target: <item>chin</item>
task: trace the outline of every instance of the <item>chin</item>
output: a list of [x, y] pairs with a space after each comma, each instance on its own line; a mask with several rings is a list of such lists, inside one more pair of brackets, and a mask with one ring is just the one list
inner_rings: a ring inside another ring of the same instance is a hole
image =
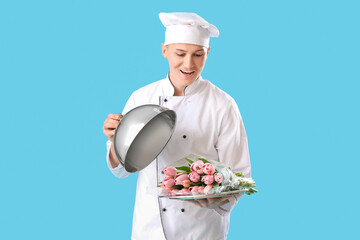
[[195, 83], [196, 78], [192, 79], [186, 79], [182, 78], [182, 82], [186, 84], [187, 85], [189, 85], [193, 83], [194, 81]]

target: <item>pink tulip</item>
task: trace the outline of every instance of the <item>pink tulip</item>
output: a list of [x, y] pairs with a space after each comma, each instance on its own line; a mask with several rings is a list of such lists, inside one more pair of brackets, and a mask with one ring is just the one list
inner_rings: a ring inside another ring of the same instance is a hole
[[197, 172], [198, 174], [202, 174], [203, 172], [203, 170], [204, 162], [200, 160], [197, 161], [193, 163], [192, 164], [190, 168], [192, 172]]
[[204, 189], [204, 193], [207, 194], [208, 194], [213, 187], [212, 185], [207, 185]]
[[182, 185], [183, 181], [185, 180], [189, 180], [187, 174], [185, 173], [181, 173], [183, 174], [176, 175], [175, 181], [176, 179], [176, 185]]
[[185, 188], [190, 187], [190, 180], [186, 180], [182, 181], [182, 184]]
[[165, 189], [164, 190], [164, 192], [162, 192], [168, 194], [170, 190], [171, 191], [173, 189], [169, 188], [166, 188], [165, 184], [163, 182], [161, 185], [161, 188]]
[[179, 173], [177, 174], [176, 174], [174, 178], [176, 179], [178, 177], [186, 173]]
[[163, 171], [167, 176], [171, 176], [172, 177], [176, 175], [177, 171], [178, 170], [174, 167], [165, 167], [163, 170]]
[[163, 180], [162, 182], [166, 181], [170, 179], [172, 179], [174, 178], [170, 176], [166, 176]]
[[166, 176], [162, 182], [162, 187], [166, 188], [170, 188], [174, 186], [175, 184], [175, 179], [171, 177], [167, 176], [167, 178]]
[[179, 194], [179, 190], [175, 189], [170, 189], [172, 190], [168, 192], [168, 195], [171, 196], [175, 196]]
[[213, 165], [209, 163], [205, 163], [207, 164], [204, 164], [203, 168], [203, 172], [206, 174], [213, 174], [215, 173], [215, 169]]
[[189, 195], [191, 193], [189, 189], [188, 188], [185, 188], [181, 189], [178, 193], [178, 194], [183, 195]]
[[193, 172], [188, 175], [189, 179], [193, 182], [198, 182], [200, 180], [200, 176], [197, 172]]
[[190, 190], [192, 194], [198, 194], [198, 188], [200, 187], [196, 186], [191, 186], [193, 187], [189, 187], [189, 192]]
[[223, 177], [222, 174], [218, 173], [216, 174], [215, 175], [214, 180], [219, 183], [221, 183], [223, 181]]
[[214, 180], [214, 176], [212, 175], [206, 175], [200, 180], [203, 182], [207, 185], [212, 184]]

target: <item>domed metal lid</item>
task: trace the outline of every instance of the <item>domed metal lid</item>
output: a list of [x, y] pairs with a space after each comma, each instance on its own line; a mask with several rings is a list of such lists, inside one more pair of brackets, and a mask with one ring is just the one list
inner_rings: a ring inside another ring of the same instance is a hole
[[148, 104], [140, 106], [133, 109], [123, 116], [115, 131], [114, 144], [115, 153], [122, 165], [124, 165], [127, 172], [133, 173], [141, 170], [148, 166], [161, 152], [165, 147], [170, 139], [174, 131], [176, 122], [176, 114], [173, 110], [157, 105]]

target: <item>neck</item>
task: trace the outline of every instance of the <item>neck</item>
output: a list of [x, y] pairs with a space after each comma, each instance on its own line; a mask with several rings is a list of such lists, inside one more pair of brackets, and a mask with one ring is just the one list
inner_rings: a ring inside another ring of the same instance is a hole
[[180, 90], [175, 89], [174, 92], [174, 96], [184, 96], [185, 95], [184, 92], [185, 87], [184, 89]]
[[186, 85], [182, 86], [184, 85], [180, 85], [174, 80], [171, 79], [175, 79], [171, 77], [171, 72], [169, 75], [169, 79], [172, 84], [174, 88], [174, 96], [184, 96]]

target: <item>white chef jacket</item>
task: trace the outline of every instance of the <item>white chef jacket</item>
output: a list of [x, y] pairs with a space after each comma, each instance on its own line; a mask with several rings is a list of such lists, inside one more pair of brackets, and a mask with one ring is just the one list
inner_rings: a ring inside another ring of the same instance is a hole
[[[226, 239], [229, 227], [230, 212], [237, 202], [235, 197], [230, 198], [230, 202], [216, 209], [202, 208], [188, 202], [157, 197], [156, 191], [157, 185], [165, 176], [162, 172], [163, 168], [190, 154], [197, 154], [209, 159], [222, 162], [226, 166], [230, 167], [233, 172], [242, 172], [246, 177], [250, 177], [251, 171], [247, 139], [243, 122], [235, 101], [227, 94], [208, 81], [200, 77], [190, 85], [185, 88], [185, 96], [174, 96], [174, 88], [168, 77], [148, 85], [134, 92], [129, 99], [123, 111], [123, 115], [135, 107], [146, 104], [158, 104], [175, 111], [177, 115], [176, 127], [170, 140], [159, 156], [148, 166], [139, 172], [138, 176], [135, 206], [133, 217], [132, 239], [152, 239], [157, 240], [164, 239], [173, 240], [191, 239], [200, 240], [208, 240]], [[117, 168], [112, 168], [109, 161], [109, 150], [112, 142], [108, 141], [107, 146], [108, 151], [107, 158], [109, 168], [116, 177], [122, 178], [130, 175], [121, 164]]]

